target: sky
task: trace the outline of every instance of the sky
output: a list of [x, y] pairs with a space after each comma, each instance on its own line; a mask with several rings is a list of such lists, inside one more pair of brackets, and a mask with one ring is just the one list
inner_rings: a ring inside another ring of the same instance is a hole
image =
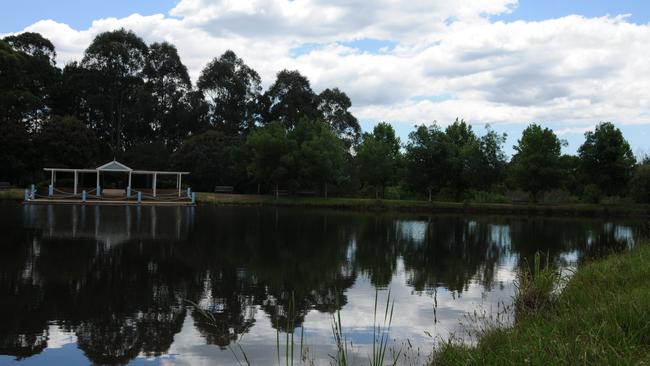
[[636, 154], [650, 153], [650, 1], [639, 0], [411, 0], [407, 2], [350, 0], [61, 0], [22, 0], [7, 2], [0, 17], [0, 34], [5, 35], [27, 31], [39, 32], [52, 41], [57, 49], [59, 66], [81, 58], [85, 49], [98, 33], [123, 27], [131, 29], [149, 43], [167, 41], [175, 44], [194, 81], [209, 61], [230, 48], [261, 74], [264, 86], [271, 85], [277, 72], [285, 68], [298, 70], [309, 78], [315, 92], [337, 86], [351, 97], [354, 113], [366, 131], [380, 121], [392, 123], [404, 143], [415, 125], [435, 122], [444, 127], [459, 117], [469, 121], [480, 135], [486, 124], [509, 135], [505, 148], [508, 154], [526, 126], [533, 121], [551, 128], [567, 143], [564, 153], [575, 153], [584, 139], [583, 135], [601, 121], [611, 121], [621, 128]]

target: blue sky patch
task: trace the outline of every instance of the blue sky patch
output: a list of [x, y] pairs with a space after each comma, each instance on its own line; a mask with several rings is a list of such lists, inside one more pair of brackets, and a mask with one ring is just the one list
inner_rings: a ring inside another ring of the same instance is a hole
[[[373, 54], [378, 54], [388, 52], [394, 48], [397, 44], [397, 42], [385, 40], [371, 39], [361, 39], [359, 40], [344, 42], [339, 42], [340, 45], [347, 47], [353, 48], [361, 52]], [[323, 43], [305, 43], [297, 47], [292, 48], [289, 52], [289, 57], [296, 58], [303, 55], [308, 54], [325, 46]]]
[[393, 49], [397, 44], [397, 42], [388, 40], [370, 39], [361, 39], [357, 40], [345, 42], [341, 42], [342, 45], [347, 47], [354, 48], [360, 51], [373, 54], [377, 54], [387, 52]]
[[160, 13], [168, 15], [169, 11], [177, 4], [178, 0], [135, 1], [131, 0], [67, 0], [63, 1], [43, 0], [21, 0], [19, 1], [9, 1], [3, 4], [3, 11], [0, 17], [0, 32], [5, 33], [21, 31], [26, 27], [40, 20], [49, 19], [70, 25], [73, 29], [88, 29], [94, 20], [111, 17], [121, 18], [136, 13], [143, 15], [151, 15]]
[[442, 93], [444, 94], [434, 95], [422, 95], [411, 97], [410, 99], [417, 102], [422, 101], [430, 101], [436, 103], [454, 99], [456, 98], [451, 94], [449, 93]]
[[608, 15], [632, 14], [627, 20], [639, 24], [646, 24], [650, 22], [650, 1], [644, 0], [532, 0], [519, 0], [518, 6], [509, 14], [503, 14], [492, 18], [495, 20], [512, 21], [521, 20], [538, 21], [562, 17], [575, 14], [587, 17], [600, 17]]

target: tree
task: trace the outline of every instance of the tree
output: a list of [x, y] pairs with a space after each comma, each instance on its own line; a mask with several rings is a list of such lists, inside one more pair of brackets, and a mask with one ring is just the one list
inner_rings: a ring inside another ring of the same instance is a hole
[[361, 129], [357, 120], [349, 110], [352, 104], [348, 96], [343, 92], [337, 88], [331, 89], [328, 88], [319, 94], [317, 100], [317, 109], [325, 122], [329, 124], [334, 131], [349, 145], [357, 143], [360, 137]]
[[212, 130], [204, 133], [190, 137], [183, 142], [177, 151], [173, 154], [171, 159], [173, 168], [178, 170], [191, 172], [189, 179], [192, 186], [195, 190], [212, 191], [216, 185], [235, 185], [236, 176], [235, 163], [233, 156], [234, 149], [237, 145], [236, 141], [231, 137], [226, 135], [221, 131]]
[[93, 131], [88, 128], [80, 121], [74, 117], [68, 116], [52, 116], [43, 126], [36, 137], [34, 142], [39, 154], [42, 158], [42, 165], [48, 167], [71, 168], [79, 168], [96, 166], [98, 157], [99, 143]]
[[58, 80], [58, 71], [45, 55], [46, 51], [39, 51], [37, 41], [43, 44], [51, 43], [36, 33], [30, 33], [7, 37], [0, 41], [0, 163], [2, 167], [0, 171], [0, 176], [4, 179], [17, 183], [23, 182], [29, 173], [35, 169], [34, 152], [31, 135], [40, 128], [42, 123], [48, 117], [51, 91], [55, 88]]
[[[143, 71], [147, 63], [148, 48], [144, 41], [131, 31], [121, 29], [99, 34], [85, 51], [81, 66], [87, 69], [97, 71], [100, 82], [92, 94], [103, 96], [99, 100], [93, 99], [98, 104], [94, 107], [102, 111], [96, 115], [100, 120], [96, 124], [109, 138], [109, 142], [115, 154], [119, 153], [125, 149], [125, 144], [142, 139], [134, 133], [150, 132], [147, 127], [149, 121], [144, 121], [140, 114], [142, 105], [141, 100], [141, 89], [144, 83], [143, 77]], [[134, 126], [138, 124], [146, 126]]]
[[275, 186], [276, 196], [279, 185], [289, 182], [295, 172], [295, 157], [297, 148], [294, 140], [289, 139], [287, 132], [280, 122], [272, 122], [250, 133], [247, 138], [245, 148], [250, 159], [247, 167], [248, 173], [259, 182], [270, 183]]
[[451, 146], [451, 153], [449, 157], [447, 174], [449, 181], [449, 188], [458, 196], [467, 189], [468, 189], [475, 180], [477, 173], [482, 167], [480, 166], [481, 154], [479, 140], [473, 131], [472, 126], [464, 121], [457, 118], [454, 122], [445, 129], [445, 134]]
[[518, 143], [514, 148], [516, 152], [512, 159], [511, 168], [512, 177], [516, 185], [525, 190], [530, 192], [534, 201], [538, 199], [538, 193], [550, 189], [559, 187], [562, 171], [560, 164], [560, 158], [561, 148], [563, 143], [559, 140], [552, 130], [540, 126], [536, 124], [531, 124], [524, 130], [521, 138]]
[[157, 142], [137, 144], [132, 146], [124, 152], [123, 161], [126, 165], [140, 169], [153, 170], [164, 170], [168, 168], [171, 156], [171, 150], [164, 142], [159, 141]]
[[183, 118], [187, 116], [185, 112], [189, 107], [186, 101], [186, 95], [191, 89], [191, 82], [186, 68], [181, 61], [175, 46], [168, 43], [153, 43], [149, 48], [146, 65], [142, 71], [147, 80], [146, 85], [148, 91], [153, 99], [153, 118], [151, 125], [156, 135], [172, 148], [178, 146], [183, 139], [188, 135], [187, 121]]
[[29, 137], [24, 127], [17, 121], [12, 120], [10, 121], [0, 121], [0, 180], [12, 182], [17, 184], [23, 181], [30, 169], [29, 161], [32, 144], [30, 144]]
[[13, 118], [21, 121], [29, 132], [38, 130], [42, 122], [48, 118], [52, 92], [57, 89], [61, 71], [55, 67], [55, 51], [51, 42], [37, 33], [28, 32], [4, 38], [5, 43], [0, 47], [0, 64], [5, 82], [0, 84], [0, 89], [4, 90], [0, 104], [0, 109], [7, 112], [6, 117]]
[[447, 182], [449, 167], [453, 152], [447, 136], [440, 129], [435, 123], [429, 127], [422, 125], [409, 134], [409, 141], [405, 148], [406, 152], [404, 157], [406, 169], [406, 179], [411, 189], [417, 192], [428, 192], [429, 200], [431, 200], [433, 192], [442, 188]]
[[14, 50], [19, 51], [36, 58], [45, 58], [52, 67], [56, 64], [56, 53], [55, 48], [51, 41], [41, 36], [41, 34], [33, 32], [25, 32], [20, 34], [6, 37], [4, 39]]
[[327, 198], [328, 190], [328, 183], [337, 183], [342, 177], [342, 167], [345, 157], [345, 148], [342, 141], [331, 129], [328, 124], [318, 121], [312, 121], [304, 119], [297, 124], [295, 129], [289, 132], [288, 138], [295, 142], [297, 148], [295, 161], [298, 165], [297, 170], [298, 177], [302, 180], [312, 183], [319, 183], [323, 185], [324, 190], [324, 194]]
[[485, 135], [478, 137], [474, 132], [471, 125], [458, 118], [445, 129], [446, 141], [442, 142], [450, 144], [447, 160], [443, 164], [447, 167], [439, 174], [447, 178], [448, 188], [455, 192], [457, 197], [469, 189], [476, 189], [485, 190], [489, 189], [500, 179], [506, 163], [506, 159], [502, 146], [506, 138], [505, 134], [501, 135], [494, 132], [487, 124]]
[[634, 199], [637, 203], [643, 203], [647, 204], [650, 203], [650, 161], [646, 161], [641, 164], [637, 166], [630, 182], [630, 188], [631, 194]]
[[321, 117], [318, 112], [317, 107], [317, 97], [312, 90], [308, 79], [296, 71], [282, 70], [277, 75], [277, 79], [263, 96], [264, 111], [263, 116], [265, 122], [280, 121], [285, 128], [290, 129], [294, 127], [302, 118], [313, 119], [318, 119]]
[[591, 184], [595, 184], [599, 187], [601, 191], [609, 195], [622, 194], [632, 175], [635, 163], [635, 159], [630, 148], [629, 144], [625, 139], [619, 129], [609, 122], [604, 122], [597, 125], [594, 132], [590, 131], [584, 134], [586, 140], [580, 147], [578, 151], [582, 162], [582, 169], [585, 179]]
[[478, 171], [478, 178], [477, 182], [482, 189], [487, 189], [501, 181], [503, 176], [507, 161], [506, 155], [502, 148], [506, 140], [507, 136], [505, 133], [499, 134], [492, 130], [489, 125], [485, 125], [486, 134], [480, 137], [479, 142], [481, 154], [481, 165]]
[[203, 70], [198, 81], [198, 87], [210, 99], [210, 118], [213, 125], [223, 128], [227, 134], [234, 135], [251, 131], [254, 127], [259, 118], [259, 101], [261, 90], [261, 80], [257, 72], [248, 66], [229, 49], [224, 54], [210, 62]]
[[398, 168], [401, 162], [400, 145], [399, 138], [395, 137], [395, 132], [392, 126], [384, 121], [374, 127], [372, 134], [364, 134], [363, 141], [359, 146], [357, 150], [357, 159], [359, 166], [362, 181], [375, 187], [375, 196], [378, 197], [378, 192], [379, 188], [384, 191], [385, 186], [392, 182], [396, 179]]

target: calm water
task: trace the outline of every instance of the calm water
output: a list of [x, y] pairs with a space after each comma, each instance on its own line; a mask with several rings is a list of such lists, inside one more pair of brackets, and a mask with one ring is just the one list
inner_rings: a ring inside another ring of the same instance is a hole
[[[298, 340], [302, 329], [311, 360], [329, 365], [329, 355], [334, 353], [331, 332], [332, 313], [340, 308], [344, 330], [353, 345], [356, 360], [363, 360], [372, 341], [373, 307], [376, 288], [382, 300], [390, 289], [396, 305], [391, 334], [396, 350], [408, 339], [415, 349], [409, 352], [412, 361], [420, 348], [423, 363], [435, 340], [427, 335], [447, 337], [450, 332], [463, 333], [461, 322], [468, 311], [491, 312], [512, 300], [514, 270], [538, 250], [548, 254], [561, 266], [572, 266], [594, 256], [631, 247], [650, 231], [647, 221], [617, 221], [532, 218], [366, 214], [267, 208], [215, 207], [178, 208], [156, 207], [28, 206], [0, 203], [0, 365], [78, 365], [97, 364], [196, 365], [235, 364], [240, 344], [253, 364], [277, 364], [276, 339], [279, 329], [283, 343], [284, 333], [293, 322]], [[212, 314], [217, 323], [210, 325], [193, 304]], [[287, 310], [293, 294], [296, 303], [294, 317]]]

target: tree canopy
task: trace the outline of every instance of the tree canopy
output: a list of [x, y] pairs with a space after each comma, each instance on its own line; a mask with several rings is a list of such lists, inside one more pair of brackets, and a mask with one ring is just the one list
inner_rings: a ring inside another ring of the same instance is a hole
[[588, 183], [597, 185], [601, 191], [609, 195], [622, 194], [626, 189], [627, 184], [631, 177], [636, 160], [633, 155], [629, 144], [625, 139], [619, 129], [609, 122], [605, 122], [597, 125], [594, 131], [589, 131], [585, 133], [585, 141], [580, 147], [578, 151], [582, 164], [582, 170], [585, 178]]
[[521, 138], [516, 146], [514, 146], [516, 153], [513, 157], [511, 167], [512, 176], [518, 186], [532, 193], [533, 199], [538, 199], [537, 194], [546, 190], [559, 187], [562, 171], [560, 167], [560, 159], [562, 143], [551, 129], [543, 128], [537, 124], [532, 124], [524, 130]]
[[161, 169], [169, 167], [193, 172], [188, 182], [199, 190], [212, 190], [215, 185], [233, 185], [238, 193], [282, 188], [293, 193], [318, 191], [325, 196], [332, 185], [336, 194], [369, 196], [406, 197], [463, 200], [481, 196], [503, 198], [507, 194], [525, 191], [538, 200], [554, 189], [586, 202], [597, 201], [603, 196], [626, 196], [641, 202], [646, 201], [647, 163], [638, 165], [621, 131], [612, 122], [601, 123], [586, 135], [577, 155], [561, 155], [562, 142], [550, 129], [534, 123], [527, 127], [514, 147], [515, 153], [510, 162], [503, 149], [507, 137], [488, 126], [483, 131], [464, 119], [415, 126], [403, 147], [391, 123], [377, 123], [371, 133], [363, 133], [349, 96], [335, 85], [314, 91], [309, 79], [298, 70], [280, 70], [265, 91], [259, 73], [230, 49], [206, 63], [194, 85], [176, 47], [167, 41], [148, 44], [131, 30], [119, 29], [99, 33], [87, 47], [82, 58], [57, 68], [54, 43], [37, 33], [27, 32], [8, 36], [0, 40], [0, 180], [20, 184], [34, 183], [43, 178], [43, 166], [88, 167], [115, 157], [140, 168]]
[[375, 126], [372, 133], [368, 133], [364, 134], [362, 143], [358, 146], [357, 153], [357, 158], [361, 180], [368, 185], [375, 187], [377, 197], [380, 188], [383, 191], [386, 186], [396, 180], [399, 167], [402, 161], [400, 151], [400, 140], [395, 134], [393, 127], [388, 123], [382, 122]]

